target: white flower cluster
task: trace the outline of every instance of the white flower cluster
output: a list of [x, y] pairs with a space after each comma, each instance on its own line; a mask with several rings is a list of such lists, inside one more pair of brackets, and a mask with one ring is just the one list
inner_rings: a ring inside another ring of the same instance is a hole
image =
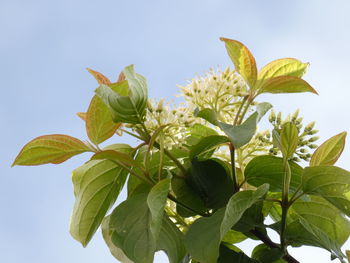
[[227, 123], [232, 122], [244, 96], [248, 95], [248, 89], [243, 79], [234, 71], [230, 70], [230, 68], [226, 68], [225, 71], [216, 70], [212, 69], [202, 77], [198, 77], [192, 80], [185, 86], [179, 86], [182, 92], [181, 96], [184, 96], [188, 106], [190, 107], [202, 109], [207, 108], [214, 110], [217, 114], [219, 120]]

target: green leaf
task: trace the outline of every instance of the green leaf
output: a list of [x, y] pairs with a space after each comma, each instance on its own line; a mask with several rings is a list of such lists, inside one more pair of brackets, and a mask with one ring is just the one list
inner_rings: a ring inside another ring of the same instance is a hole
[[234, 189], [232, 180], [230, 176], [222, 165], [215, 161], [210, 159], [209, 160], [201, 161], [194, 159], [192, 163], [190, 174], [188, 176], [189, 182], [191, 186], [197, 194], [201, 197], [205, 204], [206, 208], [219, 208], [224, 206], [232, 195]]
[[221, 244], [220, 247], [220, 254], [217, 262], [220, 263], [233, 263], [231, 262], [238, 263], [259, 263], [259, 262], [255, 260], [250, 258], [242, 252], [240, 251], [238, 252], [229, 248], [225, 245]]
[[255, 134], [257, 128], [257, 124], [260, 120], [272, 106], [271, 104], [265, 102], [257, 105], [257, 109], [243, 124], [236, 126], [220, 122], [219, 126], [225, 133], [233, 144], [236, 149], [241, 147], [248, 143], [252, 138]]
[[163, 250], [167, 254], [170, 263], [182, 263], [184, 258], [186, 254], [186, 251], [183, 240], [184, 239], [184, 235], [168, 217], [164, 216], [162, 226], [159, 237], [157, 243], [157, 250]]
[[299, 139], [298, 130], [295, 124], [291, 122], [288, 122], [283, 125], [280, 136], [281, 144], [281, 150], [283, 154], [284, 158], [291, 158], [296, 150], [299, 143]]
[[234, 230], [245, 233], [247, 234], [249, 231], [259, 227], [264, 227], [264, 217], [262, 212], [263, 206], [263, 202], [262, 200], [255, 203], [249, 208], [244, 212], [241, 218], [233, 227]]
[[249, 190], [239, 192], [232, 196], [227, 205], [226, 208], [222, 208], [218, 210], [211, 216], [198, 219], [191, 225], [185, 236], [185, 245], [192, 258], [203, 263], [216, 263], [219, 256], [219, 249], [220, 243], [226, 233], [230, 230], [232, 226], [236, 224], [246, 210], [263, 197], [268, 192], [268, 185], [263, 185], [255, 191]]
[[225, 243], [232, 244], [239, 243], [247, 239], [247, 236], [246, 236], [242, 233], [241, 232], [230, 229], [225, 235], [222, 239], [222, 242]]
[[113, 119], [115, 122], [140, 124], [143, 120], [146, 112], [147, 99], [148, 95], [146, 80], [144, 77], [134, 72], [134, 68], [132, 64], [123, 70], [124, 76], [125, 74], [126, 81], [114, 83], [110, 85], [100, 85], [100, 87], [96, 89], [96, 93], [110, 109], [112, 114]]
[[115, 123], [113, 120], [109, 109], [98, 96], [94, 96], [91, 101], [88, 110], [86, 114], [86, 126], [87, 134], [90, 140], [95, 144], [100, 144], [114, 135], [116, 131], [120, 126], [120, 124]]
[[275, 248], [271, 248], [265, 245], [266, 244], [261, 244], [257, 246], [256, 246], [253, 251], [252, 254], [252, 258], [257, 260], [258, 262], [265, 263], [273, 263], [284, 262], [286, 261], [280, 260], [283, 255], [283, 252], [279, 249]]
[[133, 194], [125, 201], [118, 206], [112, 213], [110, 220], [110, 230], [113, 231], [112, 238], [114, 245], [122, 249], [122, 250], [127, 257], [136, 263], [149, 263], [153, 262], [154, 254], [157, 248], [157, 240], [160, 234], [162, 224], [163, 212], [167, 197], [170, 185], [170, 179], [164, 179], [158, 183], [149, 191], [146, 186], [142, 185], [140, 186], [139, 190], [135, 190]]
[[46, 135], [35, 138], [24, 146], [16, 158], [12, 166], [17, 165], [38, 165], [50, 163], [57, 164], [61, 163], [72, 157], [81, 153], [86, 152], [92, 151], [88, 146], [78, 139], [67, 135], [55, 134], [51, 135]]
[[342, 259], [343, 255], [340, 248], [348, 238], [350, 234], [350, 222], [342, 216], [336, 208], [330, 204], [318, 197], [313, 197], [309, 200], [302, 200], [300, 199], [293, 204], [289, 210], [286, 232], [286, 237], [289, 242], [292, 242], [292, 245], [308, 245], [320, 247], [328, 250]]
[[217, 115], [215, 111], [211, 109], [207, 108], [204, 109], [200, 110], [196, 109], [194, 113], [194, 116], [202, 118], [212, 124], [216, 126], [220, 125], [217, 119]]
[[318, 95], [317, 91], [312, 88], [309, 83], [308, 83], [304, 80], [297, 77], [289, 76], [278, 76], [280, 77], [275, 77], [268, 80], [264, 83], [258, 91], [259, 94], [266, 93], [293, 93], [310, 92]]
[[343, 151], [345, 144], [346, 137], [347, 133], [346, 132], [342, 132], [342, 133], [336, 135], [327, 140], [320, 146], [319, 146], [313, 154], [310, 161], [310, 166], [327, 165], [334, 165], [340, 156]]
[[289, 76], [301, 78], [305, 73], [309, 64], [310, 63], [303, 63], [300, 61], [296, 59], [292, 58], [284, 58], [282, 59], [278, 59], [271, 62], [266, 65], [262, 68], [258, 74], [258, 82], [256, 86], [258, 88], [262, 85], [268, 80], [275, 77], [284, 76]]
[[199, 157], [210, 158], [211, 154], [212, 154], [212, 150], [218, 147], [223, 144], [228, 142], [228, 138], [226, 136], [216, 135], [212, 135], [203, 138], [195, 145], [190, 148], [190, 159], [192, 159], [196, 157], [198, 158]]
[[[86, 163], [73, 171], [72, 179], [74, 187], [74, 193], [76, 198], [74, 207], [72, 213], [70, 225], [70, 232], [72, 236], [84, 246], [88, 244], [94, 234], [100, 225], [109, 208], [113, 205], [123, 187], [126, 180], [127, 174], [125, 170], [109, 160], [93, 160]], [[120, 149], [126, 152], [131, 152], [132, 148], [126, 148], [125, 145], [120, 145]]]
[[350, 216], [350, 201], [347, 195], [350, 191], [350, 172], [335, 166], [315, 166], [311, 167], [307, 167], [304, 169], [303, 180], [303, 191], [308, 194], [311, 194], [321, 196], [343, 212], [348, 216]]
[[102, 232], [103, 237], [112, 255], [119, 261], [123, 263], [135, 263], [129, 259], [123, 252], [119, 247], [115, 246], [111, 239], [113, 231], [111, 231], [109, 227], [110, 221], [110, 215], [103, 219], [101, 226]]
[[[199, 197], [189, 185], [186, 181], [186, 179], [181, 178], [177, 177], [173, 177], [171, 186], [177, 200], [188, 207], [192, 209], [201, 213], [205, 213], [207, 210], [202, 199]], [[176, 205], [176, 209], [178, 214], [183, 217], [188, 217], [196, 215], [196, 213], [192, 212], [187, 209], [184, 208], [180, 205]]]
[[249, 50], [245, 45], [238, 41], [225, 38], [221, 37], [220, 40], [225, 42], [226, 49], [231, 59], [234, 64], [236, 70], [244, 79], [249, 86], [253, 89], [257, 78], [257, 69], [255, 59]]
[[129, 155], [119, 151], [113, 150], [105, 150], [98, 152], [91, 157], [91, 160], [100, 160], [107, 159], [117, 163], [121, 163], [129, 167], [133, 167], [142, 168], [142, 164], [135, 160]]
[[[249, 184], [253, 186], [257, 187], [267, 182], [270, 186], [270, 192], [280, 192], [282, 191], [284, 171], [283, 162], [282, 158], [267, 155], [265, 156], [260, 156], [256, 157], [249, 162], [245, 170], [245, 176]], [[301, 185], [302, 181], [303, 168], [297, 164], [289, 160], [289, 164], [291, 169], [291, 174], [290, 191], [293, 192]]]
[[214, 130], [204, 125], [200, 124], [194, 124], [193, 126], [188, 128], [189, 134], [189, 135], [186, 139], [186, 144], [191, 145], [189, 146], [197, 144], [202, 138], [213, 135], [218, 135], [218, 133]]

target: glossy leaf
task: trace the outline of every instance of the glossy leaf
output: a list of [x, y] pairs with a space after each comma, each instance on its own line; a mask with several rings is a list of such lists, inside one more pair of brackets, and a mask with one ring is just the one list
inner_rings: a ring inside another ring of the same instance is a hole
[[[283, 164], [283, 159], [278, 157], [271, 156], [265, 155], [267, 156], [260, 156], [256, 157], [249, 162], [245, 170], [245, 176], [249, 184], [253, 186], [257, 187], [267, 182], [270, 186], [270, 191], [275, 192], [280, 192], [282, 191], [284, 171]], [[289, 160], [289, 164], [291, 169], [291, 174], [290, 191], [293, 192], [301, 185], [302, 181], [303, 168], [297, 164]]]
[[284, 58], [282, 59], [278, 59], [271, 62], [266, 65], [262, 68], [258, 74], [258, 81], [257, 86], [261, 86], [262, 85], [268, 80], [275, 77], [284, 76], [291, 76], [301, 78], [304, 74], [306, 72], [307, 68], [309, 65], [309, 63], [304, 63], [296, 59], [292, 58]]
[[313, 154], [310, 161], [310, 166], [327, 165], [334, 165], [340, 156], [343, 151], [345, 144], [346, 137], [347, 133], [346, 132], [342, 132], [342, 133], [336, 135], [327, 140], [321, 145], [319, 146]]
[[350, 201], [348, 196], [347, 196], [350, 191], [350, 172], [335, 166], [315, 166], [313, 167], [307, 167], [304, 169], [303, 180], [303, 191], [308, 194], [317, 195], [322, 197], [331, 203], [336, 207], [342, 211], [348, 216], [350, 216]]
[[293, 93], [310, 92], [315, 94], [319, 94], [310, 86], [311, 85], [304, 80], [297, 77], [289, 76], [278, 76], [280, 77], [275, 77], [268, 80], [263, 84], [259, 90], [258, 89], [259, 94], [266, 93]]
[[95, 144], [99, 144], [103, 142], [113, 136], [118, 128], [119, 128], [121, 124], [115, 123], [113, 120], [109, 109], [98, 96], [94, 96], [91, 101], [88, 110], [86, 114], [86, 128], [89, 139]]
[[222, 165], [215, 161], [210, 159], [209, 160], [201, 161], [194, 159], [192, 163], [190, 174], [188, 176], [189, 182], [194, 191], [199, 195], [204, 202], [207, 208], [219, 208], [224, 206], [232, 195], [234, 189], [232, 180], [229, 174], [227, 174], [226, 169]]
[[295, 124], [291, 122], [287, 122], [287, 123], [283, 125], [280, 136], [281, 144], [281, 150], [283, 154], [284, 158], [291, 158], [296, 150], [299, 143], [299, 139], [298, 130]]
[[340, 248], [348, 238], [350, 234], [350, 222], [342, 216], [336, 208], [320, 198], [314, 197], [309, 200], [299, 200], [293, 204], [289, 210], [288, 220], [286, 232], [286, 238], [294, 244], [299, 245], [303, 244], [321, 247], [330, 251], [335, 254], [341, 259], [343, 255]]
[[146, 80], [144, 77], [134, 72], [133, 65], [129, 65], [131, 66], [126, 67], [123, 72], [127, 81], [110, 84], [112, 85], [101, 85], [97, 88], [96, 93], [110, 109], [112, 114], [113, 120], [118, 123], [131, 123], [138, 124], [142, 122], [144, 118], [146, 111], [146, 107], [148, 94]]
[[115, 209], [112, 214], [110, 220], [110, 230], [113, 231], [112, 240], [115, 246], [121, 248], [125, 255], [130, 259], [136, 263], [152, 263], [155, 251], [157, 250], [157, 242], [162, 226], [163, 211], [170, 185], [170, 179], [166, 179], [161, 181], [149, 191], [145, 186], [143, 186]]
[[220, 243], [224, 236], [241, 217], [245, 211], [264, 196], [268, 190], [268, 185], [263, 185], [255, 191], [250, 190], [238, 192], [231, 197], [226, 207], [218, 210], [210, 217], [203, 217], [195, 221], [190, 227], [185, 237], [185, 245], [192, 258], [203, 263], [216, 263], [219, 256], [219, 249]]
[[92, 150], [88, 146], [78, 139], [67, 135], [55, 134], [51, 135], [46, 135], [35, 138], [24, 146], [16, 158], [12, 166], [17, 165], [38, 165], [50, 163], [57, 164], [61, 163], [74, 156], [84, 152], [88, 152]]
[[225, 42], [226, 49], [231, 59], [234, 64], [236, 70], [244, 79], [249, 86], [253, 89], [257, 78], [257, 69], [255, 59], [249, 50], [245, 45], [238, 41], [225, 38], [220, 38], [220, 40]]
[[[128, 173], [123, 168], [108, 160], [93, 160], [86, 163], [73, 171], [72, 179], [74, 187], [74, 193], [76, 198], [74, 207], [72, 213], [70, 225], [70, 232], [72, 236], [84, 246], [86, 246], [100, 225], [109, 208], [113, 205], [124, 185]], [[130, 153], [133, 148], [120, 145], [120, 150]]]
[[190, 159], [197, 157], [198, 159], [199, 155], [206, 156], [208, 158], [212, 155], [207, 153], [209, 152], [210, 154], [210, 151], [229, 141], [227, 137], [226, 136], [216, 135], [212, 135], [203, 138], [195, 145], [190, 148]]
[[236, 126], [229, 124], [223, 123], [219, 123], [219, 127], [223, 130], [233, 144], [236, 149], [241, 147], [248, 143], [252, 138], [255, 134], [257, 128], [257, 124], [260, 120], [272, 106], [270, 103], [261, 103], [257, 105], [256, 110], [252, 115], [245, 120], [243, 124]]
[[252, 254], [252, 258], [257, 260], [258, 262], [263, 263], [273, 263], [284, 262], [286, 261], [280, 260], [283, 255], [283, 252], [279, 249], [275, 248], [271, 248], [265, 245], [266, 244], [261, 244], [257, 246], [256, 246], [253, 251]]

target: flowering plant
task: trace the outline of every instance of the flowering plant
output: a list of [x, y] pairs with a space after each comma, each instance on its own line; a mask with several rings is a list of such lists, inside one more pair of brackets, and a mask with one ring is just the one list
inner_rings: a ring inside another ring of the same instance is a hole
[[[256, 101], [261, 93], [289, 93], [308, 92], [318, 94], [302, 77], [306, 71], [308, 64], [292, 58], [279, 59], [267, 64], [258, 72], [255, 60], [248, 48], [238, 41], [221, 38], [234, 65], [234, 71], [227, 67], [224, 71], [211, 69], [206, 75], [194, 79], [180, 88], [184, 102], [178, 106], [169, 104], [162, 100], [157, 101], [148, 99], [146, 79], [135, 72], [133, 66], [127, 66], [121, 73], [117, 82], [113, 82], [100, 73], [89, 69], [99, 84], [86, 112], [78, 114], [85, 122], [89, 143], [69, 136], [58, 134], [41, 136], [25, 144], [12, 165], [37, 165], [49, 163], [59, 164], [76, 155], [85, 152], [93, 152], [91, 159], [73, 171], [72, 178], [76, 200], [71, 217], [70, 234], [85, 247], [101, 225], [104, 239], [114, 257], [122, 262], [152, 263], [155, 251], [164, 250], [171, 263], [190, 262], [212, 263], [217, 262], [300, 262], [288, 253], [288, 247], [306, 245], [320, 247], [329, 251], [333, 259], [338, 258], [342, 263], [346, 257], [340, 248], [350, 235], [350, 198], [350, 172], [334, 165], [344, 149], [346, 131], [327, 140], [318, 147], [315, 143], [318, 139], [314, 121], [304, 126], [298, 110], [284, 119], [281, 113], [275, 114], [270, 103]], [[100, 144], [115, 135], [129, 134], [137, 139], [138, 145], [114, 144], [100, 148]], [[246, 239], [253, 239], [262, 241], [249, 256], [239, 249], [238, 243]], [[257, 124], [270, 109], [271, 130], [259, 131]], [[107, 215], [125, 184], [127, 188], [127, 198]], [[281, 239], [278, 243], [271, 241], [267, 229], [275, 231]], [[268, 224], [267, 217], [272, 218], [272, 223]]]

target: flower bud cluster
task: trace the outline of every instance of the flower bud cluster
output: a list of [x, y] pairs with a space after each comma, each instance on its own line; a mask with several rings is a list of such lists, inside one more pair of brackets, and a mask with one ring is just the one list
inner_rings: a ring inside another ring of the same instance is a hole
[[[303, 118], [299, 116], [299, 110], [296, 110], [292, 115], [288, 115], [285, 119], [282, 119], [282, 114], [280, 111], [277, 115], [272, 109], [269, 119], [269, 122], [273, 125], [275, 130], [280, 131], [285, 123], [290, 122], [294, 123], [298, 129], [299, 139], [299, 143], [295, 155], [292, 160], [296, 161], [300, 161], [301, 159], [305, 161], [309, 161], [311, 157], [311, 153], [308, 152], [318, 147], [315, 143], [320, 137], [314, 135], [318, 133], [318, 130], [314, 129], [315, 122], [311, 122], [304, 127], [302, 123]], [[278, 148], [271, 147], [269, 151], [270, 154], [275, 155], [279, 154], [280, 152]]]
[[190, 107], [202, 109], [207, 108], [214, 110], [217, 114], [220, 121], [229, 123], [232, 122], [238, 109], [241, 104], [242, 98], [248, 94], [248, 89], [243, 79], [234, 71], [228, 67], [223, 71], [211, 69], [204, 76], [193, 79], [185, 86], [179, 86], [181, 90], [181, 96], [184, 96], [187, 103]]

